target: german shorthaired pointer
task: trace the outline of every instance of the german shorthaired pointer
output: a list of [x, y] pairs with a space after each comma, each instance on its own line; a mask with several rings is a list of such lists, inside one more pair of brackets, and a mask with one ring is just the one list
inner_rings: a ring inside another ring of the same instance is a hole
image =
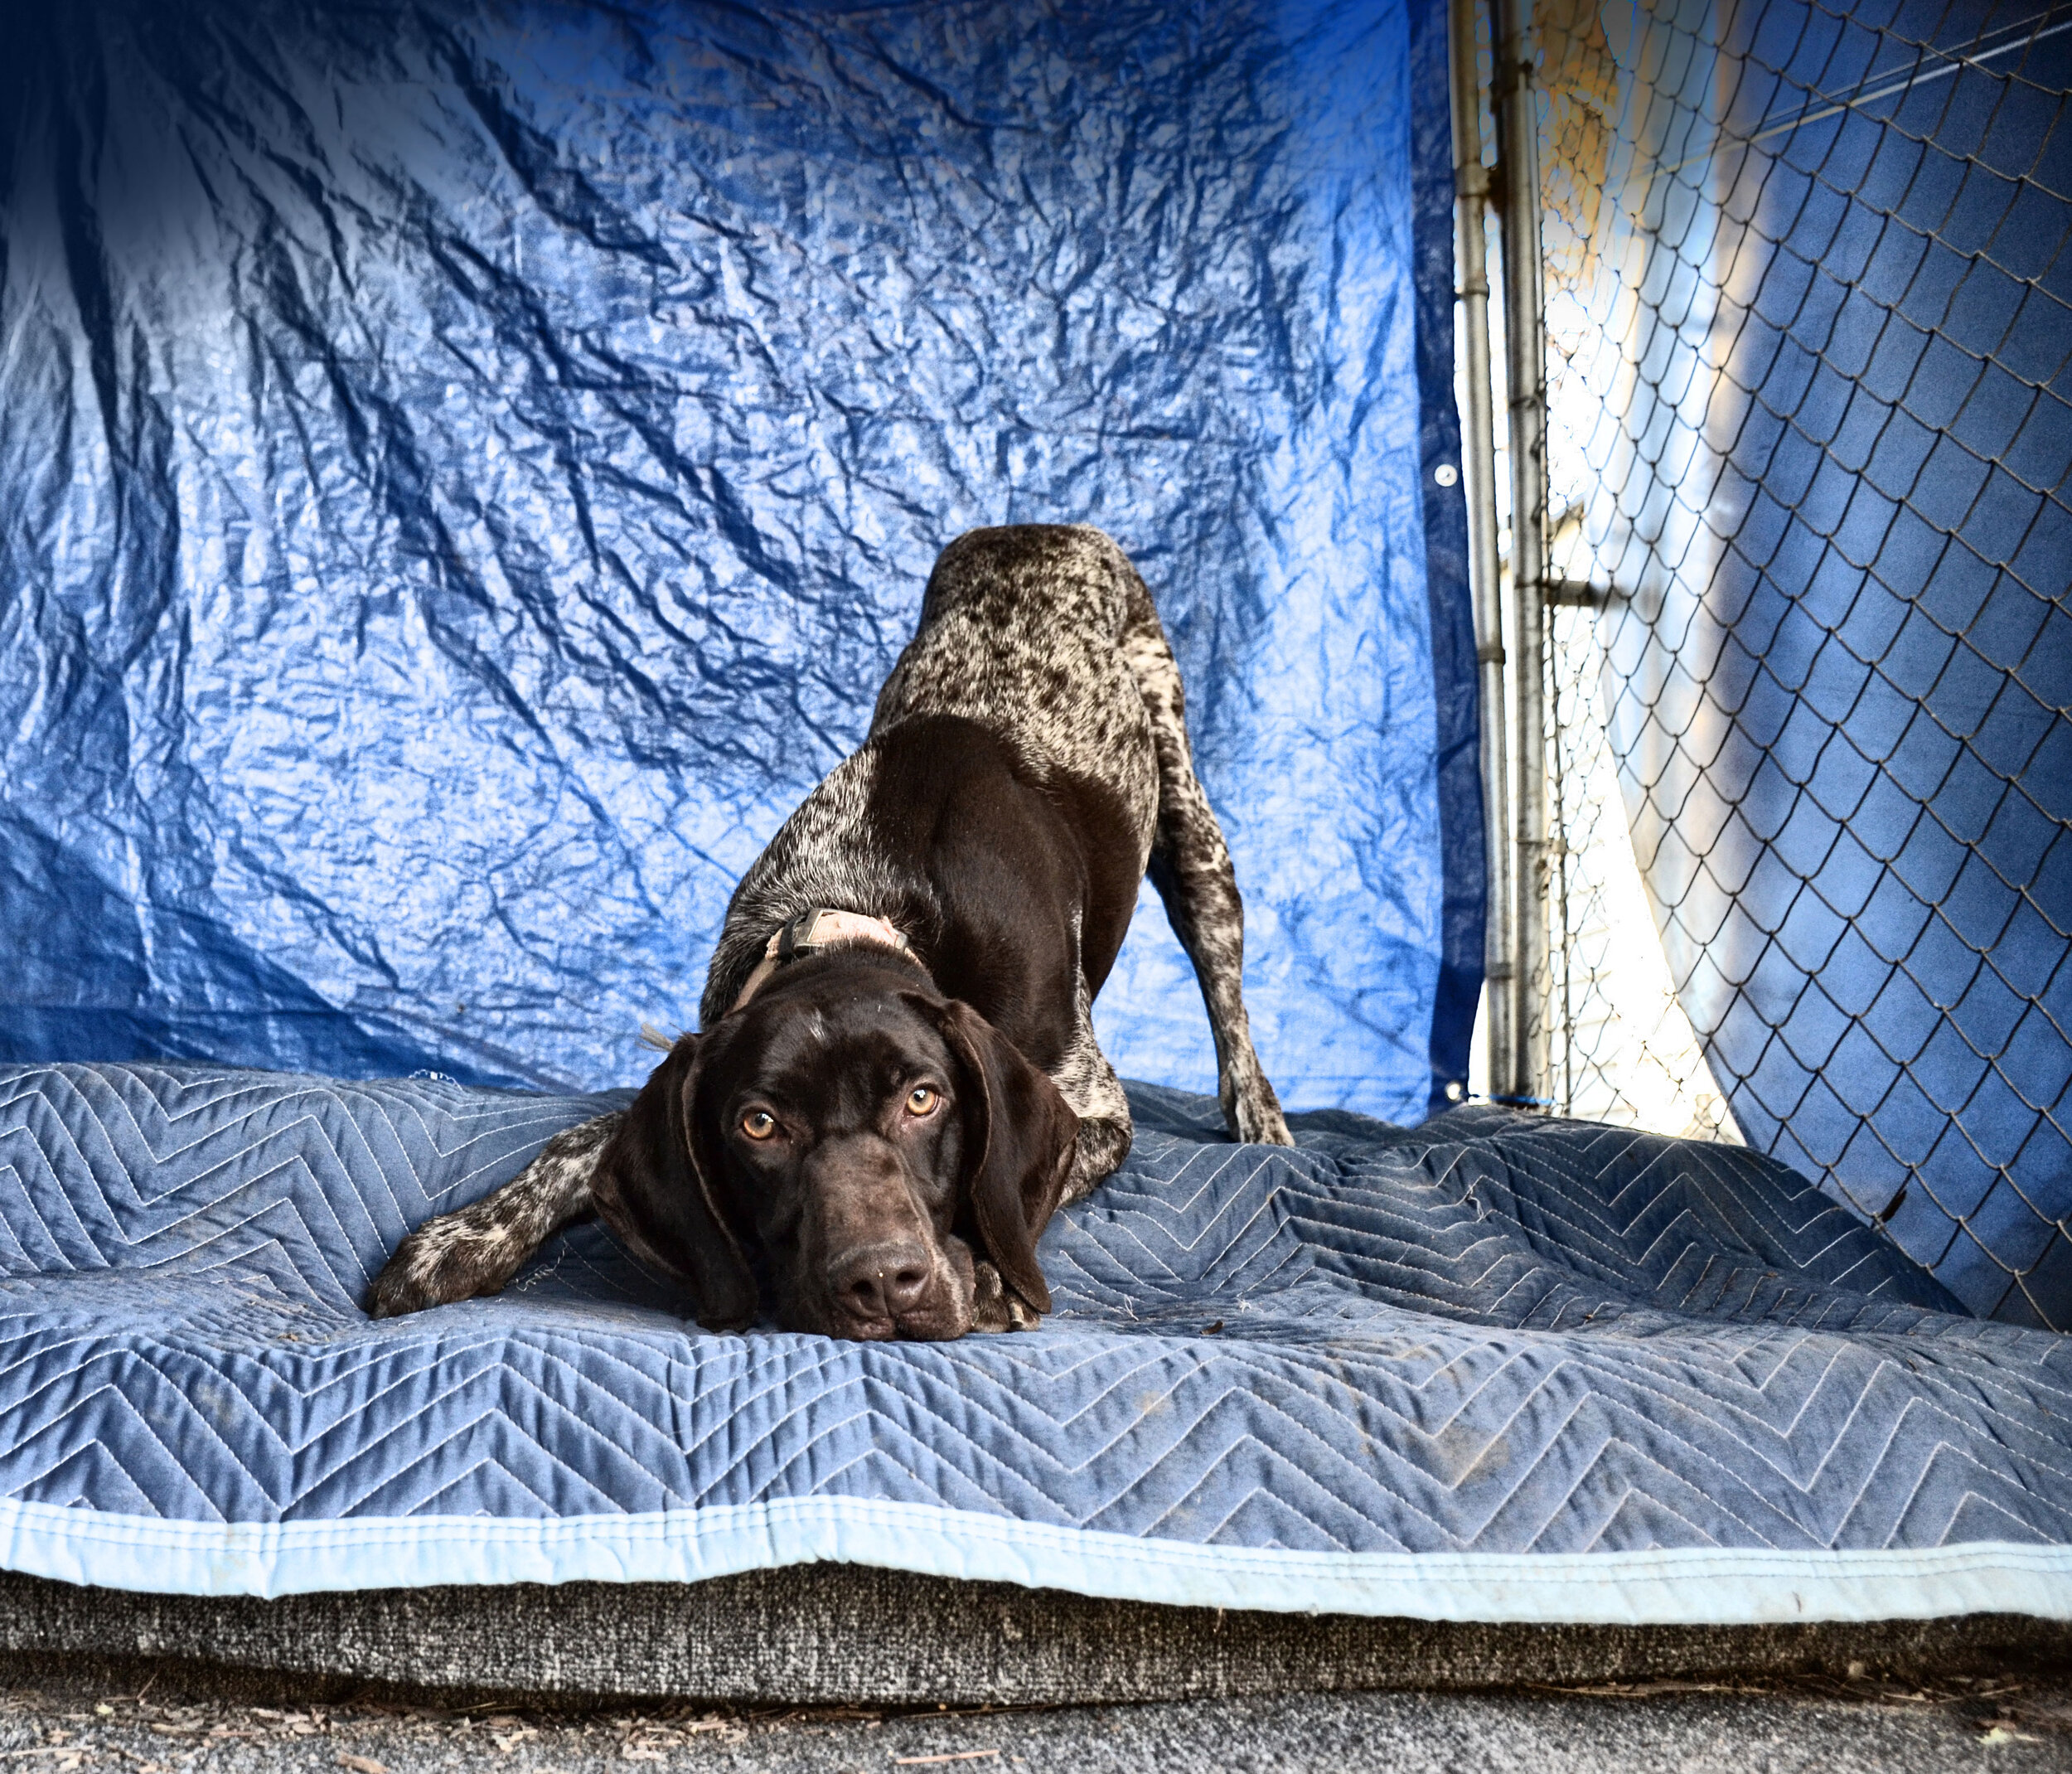
[[927, 587], [918, 630], [882, 689], [868, 739], [801, 803], [736, 889], [711, 962], [697, 1033], [679, 1037], [631, 1108], [564, 1130], [514, 1182], [471, 1207], [432, 1219], [403, 1242], [375, 1283], [370, 1309], [385, 1316], [498, 1291], [554, 1230], [593, 1212], [647, 1265], [680, 1281], [708, 1328], [743, 1327], [768, 1303], [786, 1327], [857, 1338], [939, 1338], [1031, 1326], [1051, 1306], [1034, 1243], [1056, 1208], [1081, 1200], [1127, 1156], [1132, 1127], [1125, 1094], [1095, 1039], [1089, 1010], [1121, 948], [1146, 867], [1196, 970], [1214, 1038], [1224, 1118], [1239, 1141], [1289, 1143], [1279, 1103], [1255, 1054], [1242, 996], [1242, 911], [1228, 850], [1192, 764], [1179, 676], [1146, 585], [1115, 543], [1093, 528], [1029, 526], [971, 531], [942, 551]]

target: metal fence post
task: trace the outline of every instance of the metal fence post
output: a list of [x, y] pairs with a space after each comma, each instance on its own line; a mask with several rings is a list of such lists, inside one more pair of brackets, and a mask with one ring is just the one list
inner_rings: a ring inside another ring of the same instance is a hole
[[1547, 459], [1544, 290], [1542, 256], [1537, 114], [1534, 88], [1531, 0], [1493, 0], [1496, 52], [1494, 86], [1498, 141], [1511, 481], [1511, 574], [1515, 698], [1516, 872], [1511, 1069], [1517, 1096], [1543, 1098], [1547, 1095], [1547, 873], [1545, 686]]
[[1464, 390], [1462, 468], [1479, 668], [1481, 775], [1484, 794], [1487, 889], [1485, 1022], [1490, 1094], [1501, 1100], [1524, 1093], [1526, 1083], [1517, 1072], [1514, 894], [1508, 775], [1509, 770], [1494, 454], [1486, 223], [1490, 186], [1482, 151], [1482, 102], [1476, 41], [1478, 0], [1451, 0], [1449, 15], [1450, 72], [1456, 188], [1457, 293], [1461, 306]]

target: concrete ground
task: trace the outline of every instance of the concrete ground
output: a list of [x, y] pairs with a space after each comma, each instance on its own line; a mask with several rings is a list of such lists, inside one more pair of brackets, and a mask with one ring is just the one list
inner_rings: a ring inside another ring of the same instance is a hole
[[312, 1774], [403, 1774], [476, 1764], [508, 1774], [593, 1774], [634, 1763], [690, 1774], [985, 1774], [993, 1769], [1078, 1774], [1118, 1771], [1392, 1770], [1392, 1774], [1677, 1771], [1906, 1774], [1949, 1770], [2072, 1770], [2072, 1675], [2042, 1679], [1953, 1682], [1934, 1690], [1894, 1688], [1875, 1679], [1746, 1689], [1688, 1683], [1491, 1693], [1401, 1692], [1009, 1711], [654, 1708], [555, 1714], [477, 1708], [457, 1712], [390, 1704], [302, 1704], [278, 1694], [270, 1705], [181, 1694], [155, 1678], [134, 1693], [46, 1679], [40, 1687], [0, 1685], [0, 1764], [30, 1774], [185, 1774], [185, 1771], [305, 1771]]

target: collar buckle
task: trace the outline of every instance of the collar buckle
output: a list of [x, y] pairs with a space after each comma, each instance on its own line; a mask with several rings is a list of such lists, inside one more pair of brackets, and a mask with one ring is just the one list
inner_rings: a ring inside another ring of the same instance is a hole
[[768, 939], [762, 957], [750, 974], [732, 1008], [739, 1011], [781, 967], [804, 955], [840, 943], [867, 942], [912, 958], [912, 948], [908, 938], [888, 920], [831, 908], [811, 908], [787, 921]]

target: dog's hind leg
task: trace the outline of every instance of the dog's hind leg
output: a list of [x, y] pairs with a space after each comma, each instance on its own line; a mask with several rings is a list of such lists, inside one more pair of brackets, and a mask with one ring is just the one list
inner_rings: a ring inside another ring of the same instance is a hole
[[1243, 912], [1228, 847], [1193, 766], [1180, 676], [1147, 588], [1133, 571], [1121, 649], [1147, 711], [1156, 753], [1159, 783], [1157, 823], [1147, 872], [1163, 901], [1172, 928], [1194, 965], [1217, 1051], [1220, 1100], [1227, 1128], [1241, 1141], [1285, 1145], [1292, 1143], [1279, 1103], [1254, 1049], [1242, 996]]
[[496, 1294], [553, 1233], [593, 1211], [591, 1180], [603, 1150], [626, 1117], [622, 1110], [572, 1126], [553, 1137], [518, 1178], [468, 1207], [429, 1219], [404, 1239], [377, 1277], [369, 1296], [368, 1311], [375, 1318], [395, 1316], [474, 1297]]

